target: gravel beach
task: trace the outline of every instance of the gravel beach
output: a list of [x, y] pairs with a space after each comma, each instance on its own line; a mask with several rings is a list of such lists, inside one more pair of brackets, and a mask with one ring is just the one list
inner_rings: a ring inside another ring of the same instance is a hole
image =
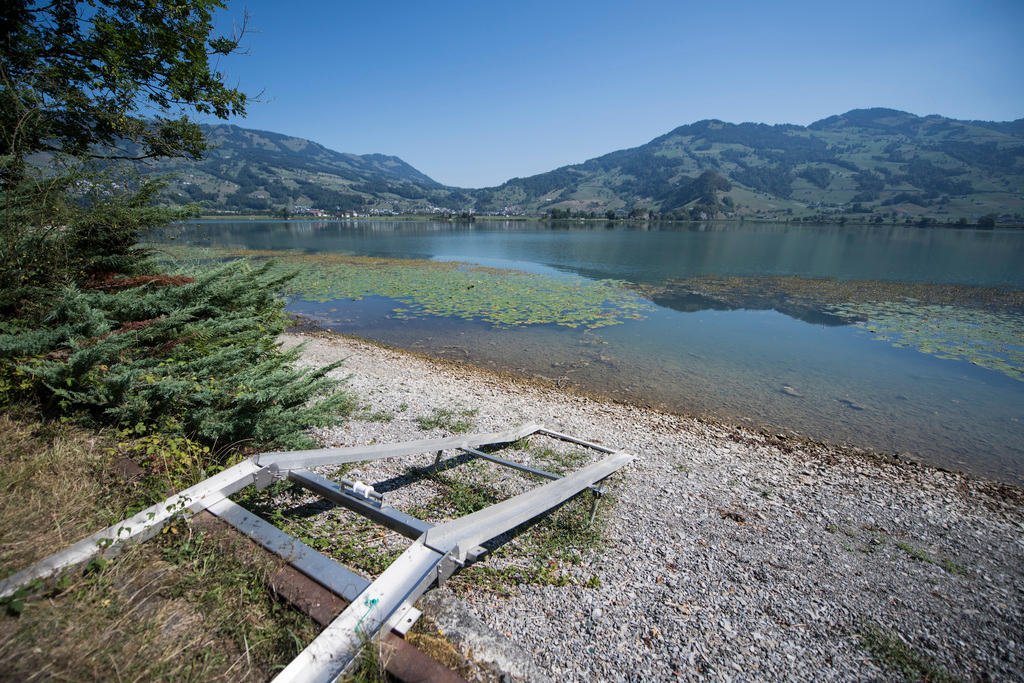
[[[893, 679], [918, 677], [991, 680], [1024, 679], [1024, 492], [1019, 488], [864, 452], [588, 398], [335, 335], [312, 333], [283, 335], [285, 345], [307, 342], [301, 362], [317, 366], [345, 358], [336, 375], [349, 377], [347, 386], [365, 406], [342, 427], [315, 432], [325, 446], [401, 441], [448, 434], [444, 425], [433, 427], [422, 419], [443, 410], [483, 432], [533, 422], [634, 454], [637, 458], [612, 479], [610, 501], [601, 503], [606, 535], [600, 547], [580, 549], [576, 561], [556, 564], [561, 581], [517, 584], [504, 591], [468, 584], [455, 590], [474, 618], [517, 643], [552, 680], [630, 680]], [[382, 461], [348, 472], [347, 477], [382, 485], [407, 475], [409, 462]], [[433, 494], [422, 481], [387, 493], [395, 507], [414, 508]], [[510, 476], [493, 484], [510, 495], [531, 484]], [[511, 563], [516, 558], [494, 556], [483, 563]], [[415, 464], [428, 465], [433, 458], [425, 454]]]

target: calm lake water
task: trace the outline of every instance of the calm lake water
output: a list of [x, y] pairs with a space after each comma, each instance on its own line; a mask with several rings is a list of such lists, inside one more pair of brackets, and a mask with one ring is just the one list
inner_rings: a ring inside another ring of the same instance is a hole
[[[778, 224], [623, 227], [590, 224], [560, 228], [533, 222], [458, 224], [408, 221], [293, 222], [203, 222], [185, 227], [176, 244], [439, 261], [458, 261], [582, 283], [615, 280], [648, 303], [643, 313], [620, 324], [594, 329], [545, 323], [497, 325], [486, 316], [458, 316], [430, 306], [410, 312], [399, 295], [294, 298], [288, 307], [341, 332], [441, 357], [509, 371], [641, 404], [748, 425], [791, 430], [816, 438], [909, 455], [924, 461], [1018, 483], [1024, 482], [1024, 386], [1018, 367], [1024, 339], [1012, 338], [1024, 311], [1004, 305], [998, 312], [1003, 337], [990, 341], [988, 313], [968, 313], [958, 330], [995, 348], [996, 363], [972, 364], [960, 338], [949, 343], [961, 357], [942, 357], [943, 339], [902, 346], [878, 340], [865, 326], [874, 325], [875, 308], [856, 326], [822, 305], [769, 304], [746, 289], [708, 298], [691, 287], [710, 275], [743, 284], [763, 275], [995, 287], [1004, 292], [1024, 289], [1024, 232], [873, 227], [795, 226]], [[932, 317], [919, 324], [913, 298], [887, 322], [908, 318], [911, 332], [961, 315], [958, 301], [932, 302]]]

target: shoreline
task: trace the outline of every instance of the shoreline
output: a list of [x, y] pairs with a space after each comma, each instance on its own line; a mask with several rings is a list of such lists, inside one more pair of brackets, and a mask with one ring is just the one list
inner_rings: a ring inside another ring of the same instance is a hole
[[388, 221], [431, 221], [467, 225], [477, 222], [536, 222], [561, 225], [583, 223], [587, 225], [612, 223], [617, 226], [635, 227], [653, 224], [688, 225], [715, 224], [781, 224], [793, 226], [850, 227], [900, 227], [921, 229], [944, 228], [992, 231], [1000, 229], [1015, 230], [1024, 229], [1024, 224], [1004, 224], [986, 228], [975, 224], [963, 224], [934, 222], [923, 226], [918, 224], [848, 220], [844, 222], [796, 219], [743, 217], [690, 220], [663, 218], [646, 219], [608, 218], [553, 218], [542, 216], [514, 215], [510, 216], [476, 215], [470, 220], [447, 217], [443, 215], [401, 214], [391, 216], [379, 215], [351, 217], [294, 215], [287, 218], [270, 215], [248, 214], [237, 215], [225, 214], [201, 214], [197, 217], [179, 222], [225, 221], [286, 222], [294, 221], [331, 222]]
[[[559, 563], [562, 585], [520, 583], [505, 596], [471, 586], [462, 597], [474, 617], [498, 632], [511, 634], [540, 667], [557, 679], [752, 677], [756, 678], [889, 677], [899, 674], [885, 665], [894, 648], [921, 667], [935, 666], [953, 676], [1019, 678], [1024, 674], [1024, 568], [1024, 491], [1019, 487], [855, 449], [614, 402], [331, 333], [317, 331], [281, 335], [286, 345], [308, 342], [301, 361], [315, 366], [346, 357], [337, 373], [366, 407], [341, 427], [314, 433], [327, 447], [445, 435], [443, 428], [424, 429], [416, 420], [439, 408], [470, 411], [473, 431], [489, 431], [532, 420], [639, 456], [616, 480], [603, 546], [582, 553], [578, 562]], [[360, 468], [359, 475], [370, 483], [401, 474], [402, 466], [387, 461]], [[395, 490], [395, 505], [417, 503]], [[509, 558], [488, 558], [499, 569]]]
[[519, 375], [511, 371], [475, 363], [471, 360], [459, 360], [433, 356], [428, 353], [398, 347], [379, 341], [346, 334], [321, 327], [317, 322], [300, 316], [293, 316], [292, 325], [285, 334], [313, 338], [337, 339], [372, 347], [417, 359], [426, 364], [452, 371], [462, 370], [513, 384], [517, 384], [574, 398], [642, 410], [708, 425], [726, 432], [757, 435], [780, 448], [824, 449], [839, 452], [850, 458], [860, 458], [875, 464], [896, 464], [911, 467], [920, 467], [957, 475], [973, 480], [978, 484], [999, 488], [1006, 487], [1016, 492], [1024, 505], [1024, 485], [990, 476], [980, 472], [944, 466], [913, 455], [810, 436], [786, 426], [758, 424], [752, 420], [748, 424], [713, 415], [673, 409], [669, 406], [635, 402], [599, 391], [536, 376]]

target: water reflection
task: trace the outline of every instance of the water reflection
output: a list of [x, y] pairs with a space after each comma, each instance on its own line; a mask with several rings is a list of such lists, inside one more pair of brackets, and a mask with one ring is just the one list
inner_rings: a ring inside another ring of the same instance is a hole
[[781, 296], [773, 299], [764, 297], [748, 297], [737, 303], [730, 303], [685, 290], [680, 292], [669, 292], [653, 295], [651, 300], [657, 305], [682, 312], [690, 313], [711, 310], [717, 311], [748, 310], [758, 311], [772, 310], [790, 317], [813, 325], [832, 326], [850, 325], [850, 320], [814, 307], [796, 304]]
[[1005, 317], [1024, 311], [1024, 232], [910, 228], [901, 226], [851, 227], [772, 224], [579, 224], [548, 226], [533, 222], [290, 221], [205, 223], [185, 230], [183, 241], [214, 246], [461, 261], [514, 268], [550, 276], [562, 273], [593, 279], [615, 279], [659, 306], [643, 319], [590, 332], [551, 325], [496, 327], [480, 321], [423, 315], [400, 319], [392, 313], [397, 303], [383, 297], [318, 304], [296, 302], [291, 306], [345, 333], [667, 409], [789, 429], [825, 439], [912, 454], [930, 462], [969, 469], [1003, 479], [1024, 482], [1024, 383], [977, 365], [875, 340], [878, 336], [835, 314], [836, 302], [908, 301], [935, 308], [952, 303], [964, 310]]
[[558, 223], [547, 225], [532, 221], [479, 221], [475, 223], [380, 221], [209, 222], [196, 224], [185, 233], [190, 241], [265, 249], [299, 249], [381, 256], [475, 261], [498, 256], [512, 263], [542, 265], [596, 279], [619, 279], [636, 283], [656, 283], [668, 279], [706, 275], [739, 276], [770, 275], [824, 278], [913, 281], [1024, 288], [1024, 235], [1019, 231], [886, 226], [854, 227], [771, 224], [648, 224]]

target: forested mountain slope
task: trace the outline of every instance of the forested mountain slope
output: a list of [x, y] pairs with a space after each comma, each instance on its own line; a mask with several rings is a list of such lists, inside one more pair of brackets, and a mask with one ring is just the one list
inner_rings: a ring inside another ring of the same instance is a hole
[[[735, 124], [710, 119], [682, 126], [639, 147], [616, 152], [529, 178], [514, 178], [500, 186], [475, 192], [480, 208], [511, 204], [535, 209], [556, 206], [581, 210], [625, 209], [639, 205], [663, 212], [676, 211], [707, 196], [707, 185], [732, 186], [718, 209], [729, 212], [754, 213], [771, 210], [801, 213], [853, 205], [878, 212], [949, 213], [957, 215], [1022, 211], [1024, 197], [1024, 119], [1003, 123], [960, 121], [937, 116], [922, 117], [889, 109], [865, 109], [827, 118], [805, 127], [793, 125]], [[705, 174], [702, 184], [693, 182]]]
[[471, 201], [453, 188], [446, 188], [397, 157], [380, 154], [359, 155], [336, 152], [309, 140], [229, 125], [202, 126], [213, 147], [201, 161], [165, 160], [150, 166], [152, 173], [174, 173], [167, 196], [174, 202], [199, 202], [209, 209], [254, 211], [319, 208], [333, 212], [349, 210], [365, 211], [374, 206], [387, 210], [424, 210], [439, 202], [467, 204]]
[[920, 116], [889, 109], [861, 109], [830, 117], [807, 126], [701, 121], [680, 127], [641, 146], [623, 150], [533, 176], [512, 179], [498, 186], [478, 190], [443, 186], [395, 156], [344, 154], [300, 138], [224, 125], [204, 127], [215, 147], [202, 162], [167, 161], [152, 165], [153, 172], [177, 172], [166, 197], [175, 202], [196, 201], [211, 209], [244, 211], [318, 208], [330, 212], [472, 210], [481, 213], [542, 213], [553, 209], [598, 214], [636, 210], [675, 214], [795, 216], [847, 212], [892, 216], [907, 214], [969, 218], [990, 213], [1010, 216], [1024, 212], [1024, 119], [1010, 122], [961, 121], [937, 116]]

